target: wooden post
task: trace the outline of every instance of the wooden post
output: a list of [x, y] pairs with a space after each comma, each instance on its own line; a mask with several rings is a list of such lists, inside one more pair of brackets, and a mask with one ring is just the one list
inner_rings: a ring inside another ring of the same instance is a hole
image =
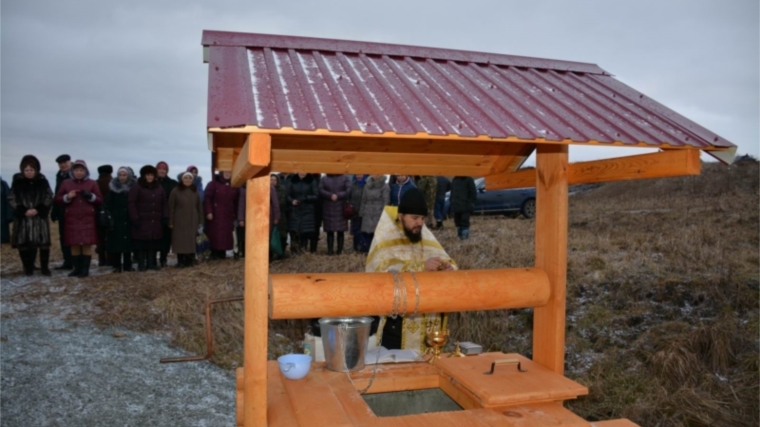
[[538, 363], [559, 374], [563, 374], [564, 370], [566, 291], [568, 216], [568, 145], [559, 145], [537, 144], [536, 189], [535, 254], [535, 267], [544, 270], [548, 277], [551, 291], [549, 301], [545, 306], [534, 308], [533, 343], [533, 360]]
[[244, 310], [244, 427], [259, 427], [267, 425], [267, 383], [268, 309], [268, 273], [270, 208], [270, 179], [267, 173], [263, 173], [249, 180], [246, 189], [246, 228]]

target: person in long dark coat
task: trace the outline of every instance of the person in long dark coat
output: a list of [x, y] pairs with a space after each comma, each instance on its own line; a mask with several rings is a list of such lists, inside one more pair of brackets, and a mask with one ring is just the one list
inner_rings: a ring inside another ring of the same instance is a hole
[[323, 225], [323, 199], [318, 194], [318, 189], [322, 178], [322, 174], [316, 173], [310, 175], [314, 181], [317, 188], [317, 199], [314, 208], [314, 213], [315, 231], [311, 234], [310, 241], [310, 252], [315, 253], [318, 246], [318, 242], [320, 239], [320, 230]]
[[437, 176], [437, 182], [436, 195], [434, 209], [434, 214], [436, 222], [436, 229], [439, 229], [443, 228], [443, 224], [446, 214], [444, 211], [445, 207], [445, 198], [447, 192], [451, 191], [451, 182], [446, 176]]
[[140, 171], [140, 177], [129, 193], [128, 202], [129, 213], [132, 224], [131, 233], [133, 246], [137, 250], [138, 262], [138, 271], [144, 271], [148, 269], [160, 270], [156, 257], [157, 253], [160, 249], [164, 223], [168, 223], [168, 215], [167, 202], [163, 189], [156, 179], [157, 173], [156, 168], [151, 165], [144, 165]]
[[[168, 176], [169, 168], [168, 163], [161, 161], [156, 164], [157, 174], [157, 180], [164, 190], [164, 193], [168, 203], [168, 199], [173, 190], [178, 186], [178, 181]], [[172, 239], [172, 231], [167, 225], [163, 227], [163, 231], [161, 246], [159, 252], [159, 260], [161, 267], [165, 267], [167, 263], [167, 256], [171, 249]]]
[[74, 269], [68, 276], [88, 277], [92, 254], [92, 245], [97, 244], [97, 232], [96, 213], [98, 208], [103, 202], [97, 183], [89, 178], [90, 174], [86, 164], [83, 160], [75, 160], [70, 170], [70, 178], [64, 181], [56, 194], [55, 202], [66, 206], [64, 213], [65, 229], [64, 243], [71, 248], [72, 258]]
[[226, 259], [226, 251], [233, 249], [234, 244], [233, 235], [239, 198], [239, 190], [232, 187], [230, 182], [231, 172], [223, 171], [216, 175], [213, 181], [209, 183], [205, 190], [204, 211], [206, 215], [206, 231], [211, 247], [211, 259]]
[[362, 217], [362, 225], [361, 230], [365, 238], [368, 242], [368, 246], [370, 246], [374, 237], [375, 230], [382, 214], [386, 206], [390, 204], [390, 186], [386, 183], [386, 179], [384, 175], [377, 174], [370, 177], [365, 185], [363, 190], [360, 214]]
[[450, 196], [451, 206], [451, 210], [454, 215], [455, 224], [457, 228], [459, 239], [464, 240], [469, 239], [470, 216], [475, 209], [475, 204], [477, 200], [477, 191], [473, 177], [456, 176], [452, 182], [452, 188]]
[[344, 243], [344, 234], [348, 229], [348, 225], [347, 220], [344, 215], [344, 206], [351, 194], [351, 182], [347, 175], [329, 174], [323, 177], [319, 185], [319, 193], [323, 206], [323, 217], [324, 229], [327, 234], [327, 239], [328, 255], [333, 255], [333, 251], [335, 242], [335, 235], [337, 232], [337, 250], [336, 252], [339, 256], [342, 252]]
[[[74, 268], [70, 247], [65, 244], [65, 223], [64, 219], [65, 205], [55, 203], [51, 212], [51, 221], [58, 222], [59, 236], [59, 242], [64, 261], [63, 264], [55, 268], [57, 270], [70, 270]], [[60, 188], [64, 181], [70, 178], [71, 158], [67, 153], [56, 157], [56, 162], [60, 170], [56, 174], [56, 184], [54, 192], [57, 195]]]
[[[113, 167], [110, 165], [102, 165], [97, 168], [98, 174], [97, 183], [104, 201], [107, 200], [110, 189], [109, 188], [110, 184], [113, 179], [112, 175], [113, 171]], [[109, 264], [107, 257], [106, 238], [109, 230], [98, 226], [98, 243], [96, 248], [98, 256], [98, 266], [101, 267]]]
[[362, 218], [360, 215], [363, 191], [368, 175], [355, 175], [351, 188], [351, 193], [349, 201], [354, 209], [354, 214], [352, 218], [350, 218], [350, 233], [353, 237], [353, 249], [358, 252], [366, 252], [369, 247], [361, 231]]
[[20, 166], [20, 173], [14, 175], [10, 191], [8, 203], [15, 213], [13, 225], [13, 233], [12, 246], [18, 250], [22, 262], [25, 275], [29, 276], [33, 274], [35, 260], [38, 248], [40, 253], [40, 270], [43, 275], [50, 277], [51, 273], [48, 267], [50, 250], [50, 233], [48, 217], [53, 205], [53, 193], [45, 176], [39, 173], [40, 164], [37, 158], [31, 155], [23, 156]]
[[117, 172], [117, 176], [110, 181], [108, 195], [106, 199], [105, 208], [111, 215], [113, 222], [113, 227], [109, 230], [106, 240], [106, 249], [112, 264], [114, 273], [119, 273], [123, 271], [133, 271], [131, 256], [132, 251], [131, 224], [128, 205], [129, 193], [136, 181], [130, 169], [126, 167], [120, 167]]
[[316, 245], [311, 237], [316, 233], [315, 212], [315, 207], [318, 197], [317, 185], [313, 176], [303, 173], [299, 173], [291, 178], [288, 188], [288, 201], [289, 207], [288, 226], [291, 236], [291, 253], [296, 254], [300, 253], [306, 249], [308, 243], [312, 241], [310, 251], [312, 253], [316, 252]]
[[2, 204], [0, 207], [0, 225], [1, 229], [0, 236], [0, 243], [10, 243], [10, 229], [9, 225], [14, 221], [14, 211], [10, 206], [8, 199], [10, 192], [10, 188], [6, 181], [0, 179], [1, 192], [0, 201]]
[[203, 208], [198, 191], [193, 184], [193, 175], [189, 172], [184, 172], [181, 177], [180, 183], [171, 193], [168, 201], [169, 209], [169, 227], [172, 231], [172, 251], [177, 254], [178, 262], [177, 267], [189, 267], [194, 266], [196, 246], [196, 236], [203, 219]]
[[272, 173], [270, 180], [272, 185], [275, 189], [280, 213], [280, 219], [277, 225], [280, 236], [282, 250], [284, 255], [287, 245], [289, 204], [287, 200], [288, 194], [288, 188], [289, 182], [286, 176], [285, 178]]

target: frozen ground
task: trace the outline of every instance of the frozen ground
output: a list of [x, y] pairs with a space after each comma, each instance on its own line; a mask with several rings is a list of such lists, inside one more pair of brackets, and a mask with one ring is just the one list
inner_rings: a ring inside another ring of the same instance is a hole
[[[177, 364], [159, 364], [160, 357], [186, 355], [168, 346], [166, 340], [161, 337], [124, 330], [100, 329], [90, 324], [65, 321], [62, 314], [67, 311], [58, 300], [36, 302], [32, 311], [27, 304], [11, 304], [9, 297], [29, 286], [39, 286], [40, 282], [28, 282], [18, 276], [9, 278], [4, 274], [0, 281], [2, 300], [0, 327], [0, 423], [1, 427], [91, 426], [235, 426], [235, 383], [233, 373], [204, 362], [192, 362]], [[48, 283], [63, 277], [58, 272]]]

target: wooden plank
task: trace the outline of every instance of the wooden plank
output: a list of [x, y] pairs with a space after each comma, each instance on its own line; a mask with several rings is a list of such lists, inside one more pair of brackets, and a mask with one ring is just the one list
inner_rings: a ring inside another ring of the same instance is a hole
[[352, 174], [405, 174], [409, 175], [482, 176], [488, 168], [483, 167], [463, 166], [444, 166], [429, 164], [402, 165], [396, 164], [356, 163], [357, 162], [347, 163], [317, 162], [313, 161], [305, 162], [294, 162], [272, 161], [271, 169], [281, 172], [296, 173], [300, 172], [309, 173]]
[[265, 426], [267, 421], [267, 378], [268, 316], [267, 318], [269, 245], [261, 242], [269, 242], [269, 233], [270, 179], [268, 175], [262, 175], [248, 180], [246, 195], [246, 243], [244, 301], [244, 413], [245, 427]]
[[272, 138], [272, 148], [277, 150], [306, 151], [350, 152], [371, 153], [440, 154], [481, 156], [482, 159], [499, 157], [507, 149], [511, 152], [516, 151], [518, 146], [488, 141], [466, 141], [468, 142], [434, 139], [423, 139], [364, 137], [357, 137], [344, 134], [299, 136], [293, 135], [282, 135], [274, 134]]
[[542, 269], [547, 273], [550, 282], [551, 294], [549, 301], [545, 306], [534, 308], [533, 343], [533, 360], [559, 374], [564, 373], [565, 327], [567, 253], [568, 195], [567, 171], [568, 167], [568, 147], [559, 145], [539, 145], [537, 149], [536, 213], [535, 228], [535, 267]]
[[[546, 274], [539, 269], [520, 268], [516, 269], [481, 270], [465, 270], [446, 272], [421, 272], [414, 275], [403, 273], [400, 281], [405, 288], [408, 296], [407, 312], [430, 313], [534, 307], [546, 304], [549, 299], [549, 283]], [[269, 315], [271, 319], [292, 319], [340, 316], [359, 316], [391, 313], [392, 309], [394, 286], [393, 276], [389, 273], [311, 273], [307, 274], [272, 274], [269, 304]], [[415, 297], [419, 293], [419, 305]]]
[[[378, 365], [376, 374], [372, 386], [365, 394], [437, 388], [439, 385], [439, 370], [434, 366], [427, 363], [400, 363], [396, 364], [382, 364]], [[363, 370], [351, 373], [352, 380], [357, 390], [361, 390], [367, 387], [368, 383], [374, 369], [373, 365], [367, 365]]]
[[[232, 177], [231, 184], [236, 187], [240, 187], [249, 179], [253, 177], [270, 164], [271, 160], [271, 137], [267, 134], [251, 134], [241, 150], [235, 161], [232, 171]], [[232, 157], [233, 150], [229, 148]]]
[[[482, 355], [462, 358], [441, 358], [436, 361], [436, 366], [453, 381], [448, 381], [468, 397], [471, 405], [489, 408], [530, 403], [574, 399], [579, 396], [588, 394], [588, 389], [582, 385], [550, 370], [518, 354], [488, 353]], [[492, 375], [483, 374], [489, 371], [494, 361], [509, 359], [518, 360], [525, 372], [519, 372], [516, 365], [498, 365]]]
[[598, 421], [590, 423], [590, 427], [638, 427], [640, 426], [627, 419], [618, 419], [616, 420]]
[[510, 173], [514, 171], [521, 166], [524, 161], [535, 151], [535, 144], [502, 144], [504, 147], [498, 157], [492, 165], [491, 170], [485, 175], [490, 175]]
[[453, 378], [449, 375], [442, 373], [440, 377], [439, 386], [449, 397], [465, 409], [474, 409], [483, 408], [483, 404], [480, 399], [464, 387], [458, 387], [458, 381]]
[[270, 361], [267, 365], [268, 388], [267, 391], [267, 417], [268, 427], [286, 427], [297, 426], [297, 421], [294, 415], [293, 408], [284, 386], [282, 377], [279, 371], [279, 367], [276, 361]]
[[216, 160], [215, 170], [220, 171], [232, 171], [234, 162], [234, 152], [233, 148], [216, 148], [217, 155]]
[[[700, 152], [697, 148], [692, 150], [669, 150], [663, 152], [568, 164], [568, 185], [615, 181], [698, 175], [701, 171]], [[490, 191], [503, 189], [535, 187], [536, 183], [536, 169], [524, 169], [516, 172], [485, 176], [486, 189]]]
[[[591, 145], [621, 147], [633, 147], [675, 149], [684, 149], [682, 144], [673, 145], [667, 142], [657, 145], [644, 142], [640, 142], [633, 144], [625, 144], [619, 141], [612, 142], [595, 140], [581, 141], [575, 141], [570, 139], [556, 140], [548, 140], [544, 138], [525, 139], [512, 136], [496, 138], [487, 135], [467, 136], [462, 136], [454, 134], [442, 135], [433, 135], [421, 132], [414, 134], [400, 134], [393, 132], [387, 132], [380, 134], [365, 133], [357, 130], [346, 132], [331, 131], [326, 129], [308, 130], [296, 130], [291, 127], [284, 127], [277, 129], [266, 129], [251, 125], [229, 128], [212, 127], [208, 128], [208, 132], [249, 133], [266, 133], [274, 135], [323, 136], [329, 135], [347, 137], [402, 139], [422, 139], [468, 141], [487, 141], [505, 143], [522, 143], [556, 145], [581, 145], [586, 146]], [[701, 149], [705, 151], [729, 151], [728, 147], [710, 146]]]
[[298, 380], [290, 380], [284, 379], [283, 383], [294, 411], [293, 414], [301, 427], [315, 427], [350, 426], [354, 425], [330, 385], [333, 379], [339, 376], [345, 377], [345, 373], [330, 372], [325, 369], [316, 369], [312, 368], [305, 378]]
[[350, 420], [353, 426], [370, 421], [376, 417], [371, 409], [364, 400], [346, 375], [345, 374], [334, 377], [329, 381], [329, 385], [332, 391], [342, 406], [343, 410]]
[[532, 427], [536, 426], [549, 427], [590, 427], [589, 423], [565, 408], [561, 404], [554, 402], [526, 405], [513, 406], [501, 409], [487, 409], [471, 412], [473, 417], [485, 422], [490, 426], [498, 426], [506, 420], [513, 427]]

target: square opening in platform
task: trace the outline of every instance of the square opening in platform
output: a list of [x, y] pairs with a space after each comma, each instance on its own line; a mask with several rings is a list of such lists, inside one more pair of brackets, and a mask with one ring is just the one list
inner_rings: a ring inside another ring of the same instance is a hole
[[370, 394], [362, 395], [362, 397], [377, 417], [401, 416], [428, 413], [454, 411], [460, 411], [464, 409], [453, 400], [442, 390], [438, 388], [428, 389]]

